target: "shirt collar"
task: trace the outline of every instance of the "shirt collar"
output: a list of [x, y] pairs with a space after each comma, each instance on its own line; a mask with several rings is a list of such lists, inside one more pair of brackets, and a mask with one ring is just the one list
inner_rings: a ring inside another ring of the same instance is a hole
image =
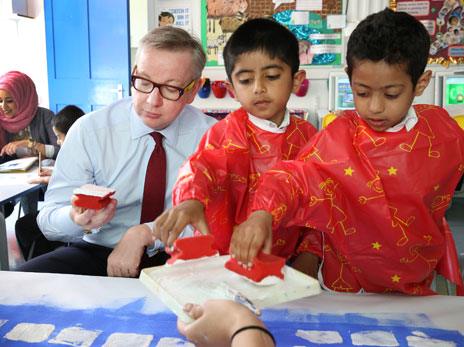
[[278, 126], [273, 122], [268, 120], [259, 118], [254, 116], [249, 113], [248, 114], [248, 118], [254, 125], [263, 130], [274, 133], [283, 133], [285, 132], [287, 127], [290, 123], [290, 114], [288, 110], [286, 110], [284, 116], [282, 123]]
[[[144, 124], [141, 118], [136, 112], [132, 104], [130, 108], [130, 119], [131, 133], [132, 139], [136, 139], [147, 135], [155, 131], [156, 131]], [[178, 130], [179, 126], [179, 119], [182, 115], [183, 109], [180, 113], [168, 127], [158, 131], [160, 133], [164, 136], [167, 142], [174, 144], [177, 137]]]
[[[415, 126], [418, 121], [418, 119], [417, 115], [413, 106], [411, 106], [408, 111], [404, 119], [399, 123], [394, 126], [389, 128], [384, 131], [387, 132], [400, 132], [404, 127], [408, 133], [414, 126]], [[359, 118], [360, 117], [358, 113], [356, 112]]]
[[418, 120], [418, 118], [415, 111], [413, 107], [411, 106], [408, 111], [407, 115], [405, 117], [401, 122], [390, 128], [385, 131], [388, 132], [400, 132], [404, 127], [408, 133], [416, 124]]

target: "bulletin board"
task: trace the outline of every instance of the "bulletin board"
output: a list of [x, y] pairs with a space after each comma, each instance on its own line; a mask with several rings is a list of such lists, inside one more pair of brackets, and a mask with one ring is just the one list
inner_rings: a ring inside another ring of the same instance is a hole
[[202, 0], [201, 20], [202, 24], [202, 41], [208, 59], [207, 66], [223, 66], [223, 59], [222, 55], [223, 49], [228, 39], [237, 28], [248, 19], [263, 17], [271, 17], [291, 30], [299, 40], [300, 54], [300, 64], [305, 65], [340, 65], [342, 60], [342, 34], [341, 30], [344, 25], [339, 19], [343, 11], [343, 0], [321, 0], [315, 1], [305, 0]]
[[450, 64], [460, 64], [464, 63], [464, 0], [445, 0], [441, 1], [433, 0], [390, 0], [390, 8], [399, 11], [406, 12], [414, 16], [422, 22], [429, 32], [431, 39], [431, 47], [429, 55], [429, 64], [440, 64], [446, 66]]

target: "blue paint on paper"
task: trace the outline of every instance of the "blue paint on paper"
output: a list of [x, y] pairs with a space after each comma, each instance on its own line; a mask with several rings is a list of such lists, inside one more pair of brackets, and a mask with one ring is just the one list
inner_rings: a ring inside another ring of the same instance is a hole
[[[0, 325], [0, 346], [59, 346], [58, 344], [38, 343], [27, 343], [8, 340], [4, 336], [20, 323], [53, 324], [55, 329], [48, 339], [56, 338], [62, 329], [72, 327], [78, 327], [82, 329], [102, 331], [91, 346], [102, 346], [112, 333], [130, 333], [152, 335], [153, 339], [151, 346], [156, 346], [161, 337], [182, 338], [176, 327], [176, 316], [170, 312], [166, 311], [152, 314], [141, 313], [146, 299], [139, 299], [117, 309], [102, 308], [79, 310], [69, 310], [43, 305], [22, 305], [16, 306], [0, 305], [0, 321], [7, 320], [6, 324]], [[400, 346], [408, 346], [406, 338], [418, 332], [435, 339], [452, 342], [457, 346], [464, 346], [464, 336], [457, 331], [434, 328], [425, 315], [415, 314], [390, 314], [378, 315], [346, 314], [342, 315], [330, 314], [316, 314], [301, 310], [296, 311], [264, 309], [262, 317], [276, 338], [278, 346], [316, 346], [310, 342], [295, 335], [298, 330], [304, 330], [337, 331], [343, 338], [343, 344], [327, 344], [323, 346], [352, 346], [351, 334], [358, 332], [375, 331], [384, 331], [394, 335]]]
[[458, 331], [439, 329], [434, 327], [425, 314], [406, 314], [390, 313], [370, 315], [355, 314], [351, 313], [347, 314], [320, 314], [306, 313], [301, 310], [296, 311], [268, 309], [264, 311], [262, 317], [268, 327], [274, 334], [276, 338], [278, 346], [319, 346], [310, 342], [295, 335], [297, 330], [303, 330], [336, 331], [343, 337], [343, 344], [328, 344], [323, 346], [353, 346], [351, 339], [351, 334], [359, 332], [374, 331], [384, 331], [394, 335], [398, 341], [399, 346], [408, 346], [407, 339], [408, 336], [413, 336], [418, 332], [428, 336], [430, 339], [437, 339], [453, 343], [457, 346], [464, 346], [464, 336]]

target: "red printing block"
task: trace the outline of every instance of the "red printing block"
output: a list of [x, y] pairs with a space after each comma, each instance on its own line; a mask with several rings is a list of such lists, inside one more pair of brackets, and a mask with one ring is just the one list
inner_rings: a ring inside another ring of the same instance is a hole
[[76, 199], [74, 200], [73, 205], [89, 209], [97, 209], [95, 210], [101, 209], [107, 206], [111, 201], [111, 196], [115, 193], [113, 192], [112, 192], [103, 197], [78, 194], [76, 195]]
[[265, 278], [269, 276], [275, 276], [282, 279], [284, 278], [282, 271], [282, 269], [285, 264], [285, 258], [280, 257], [260, 252], [256, 258], [254, 258], [252, 267], [249, 269], [245, 268], [238, 264], [237, 260], [235, 258], [231, 258], [225, 263], [225, 267], [229, 270], [246, 277], [250, 279], [255, 282], [261, 282]]
[[101, 209], [107, 206], [111, 201], [111, 196], [115, 193], [114, 189], [96, 185], [92, 184], [86, 184], [78, 188], [74, 189], [73, 193], [76, 197], [73, 203], [74, 207], [75, 206], [81, 207], [89, 209]]
[[190, 260], [199, 258], [204, 257], [216, 255], [218, 252], [214, 245], [215, 241], [214, 236], [210, 235], [200, 235], [198, 236], [188, 237], [177, 239], [174, 243], [172, 252], [166, 247], [166, 252], [170, 254], [171, 258], [166, 262], [171, 265], [178, 260]]

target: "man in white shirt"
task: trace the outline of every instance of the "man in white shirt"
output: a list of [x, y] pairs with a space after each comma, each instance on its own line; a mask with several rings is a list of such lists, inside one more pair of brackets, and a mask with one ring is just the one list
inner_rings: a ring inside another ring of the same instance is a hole
[[[84, 116], [71, 128], [60, 151], [45, 199], [45, 204], [36, 220], [47, 239], [71, 242], [70, 246], [61, 248], [28, 261], [16, 270], [22, 271], [68, 273], [90, 275], [136, 277], [142, 267], [163, 264], [167, 257], [163, 252], [151, 257], [147, 257], [147, 248], [153, 249], [153, 239], [150, 227], [140, 222], [146, 169], [151, 155], [155, 147], [155, 142], [150, 133], [157, 130], [163, 137], [163, 146], [166, 153], [166, 178], [165, 209], [171, 205], [171, 191], [181, 164], [195, 149], [202, 135], [215, 121], [190, 105], [200, 87], [200, 79], [206, 60], [201, 44], [182, 29], [168, 26], [154, 29], [141, 40], [132, 77], [133, 94], [132, 98], [121, 100], [107, 107]], [[115, 189], [114, 200], [105, 208], [98, 210], [77, 208], [70, 203], [74, 189], [86, 184], [93, 184]]]

